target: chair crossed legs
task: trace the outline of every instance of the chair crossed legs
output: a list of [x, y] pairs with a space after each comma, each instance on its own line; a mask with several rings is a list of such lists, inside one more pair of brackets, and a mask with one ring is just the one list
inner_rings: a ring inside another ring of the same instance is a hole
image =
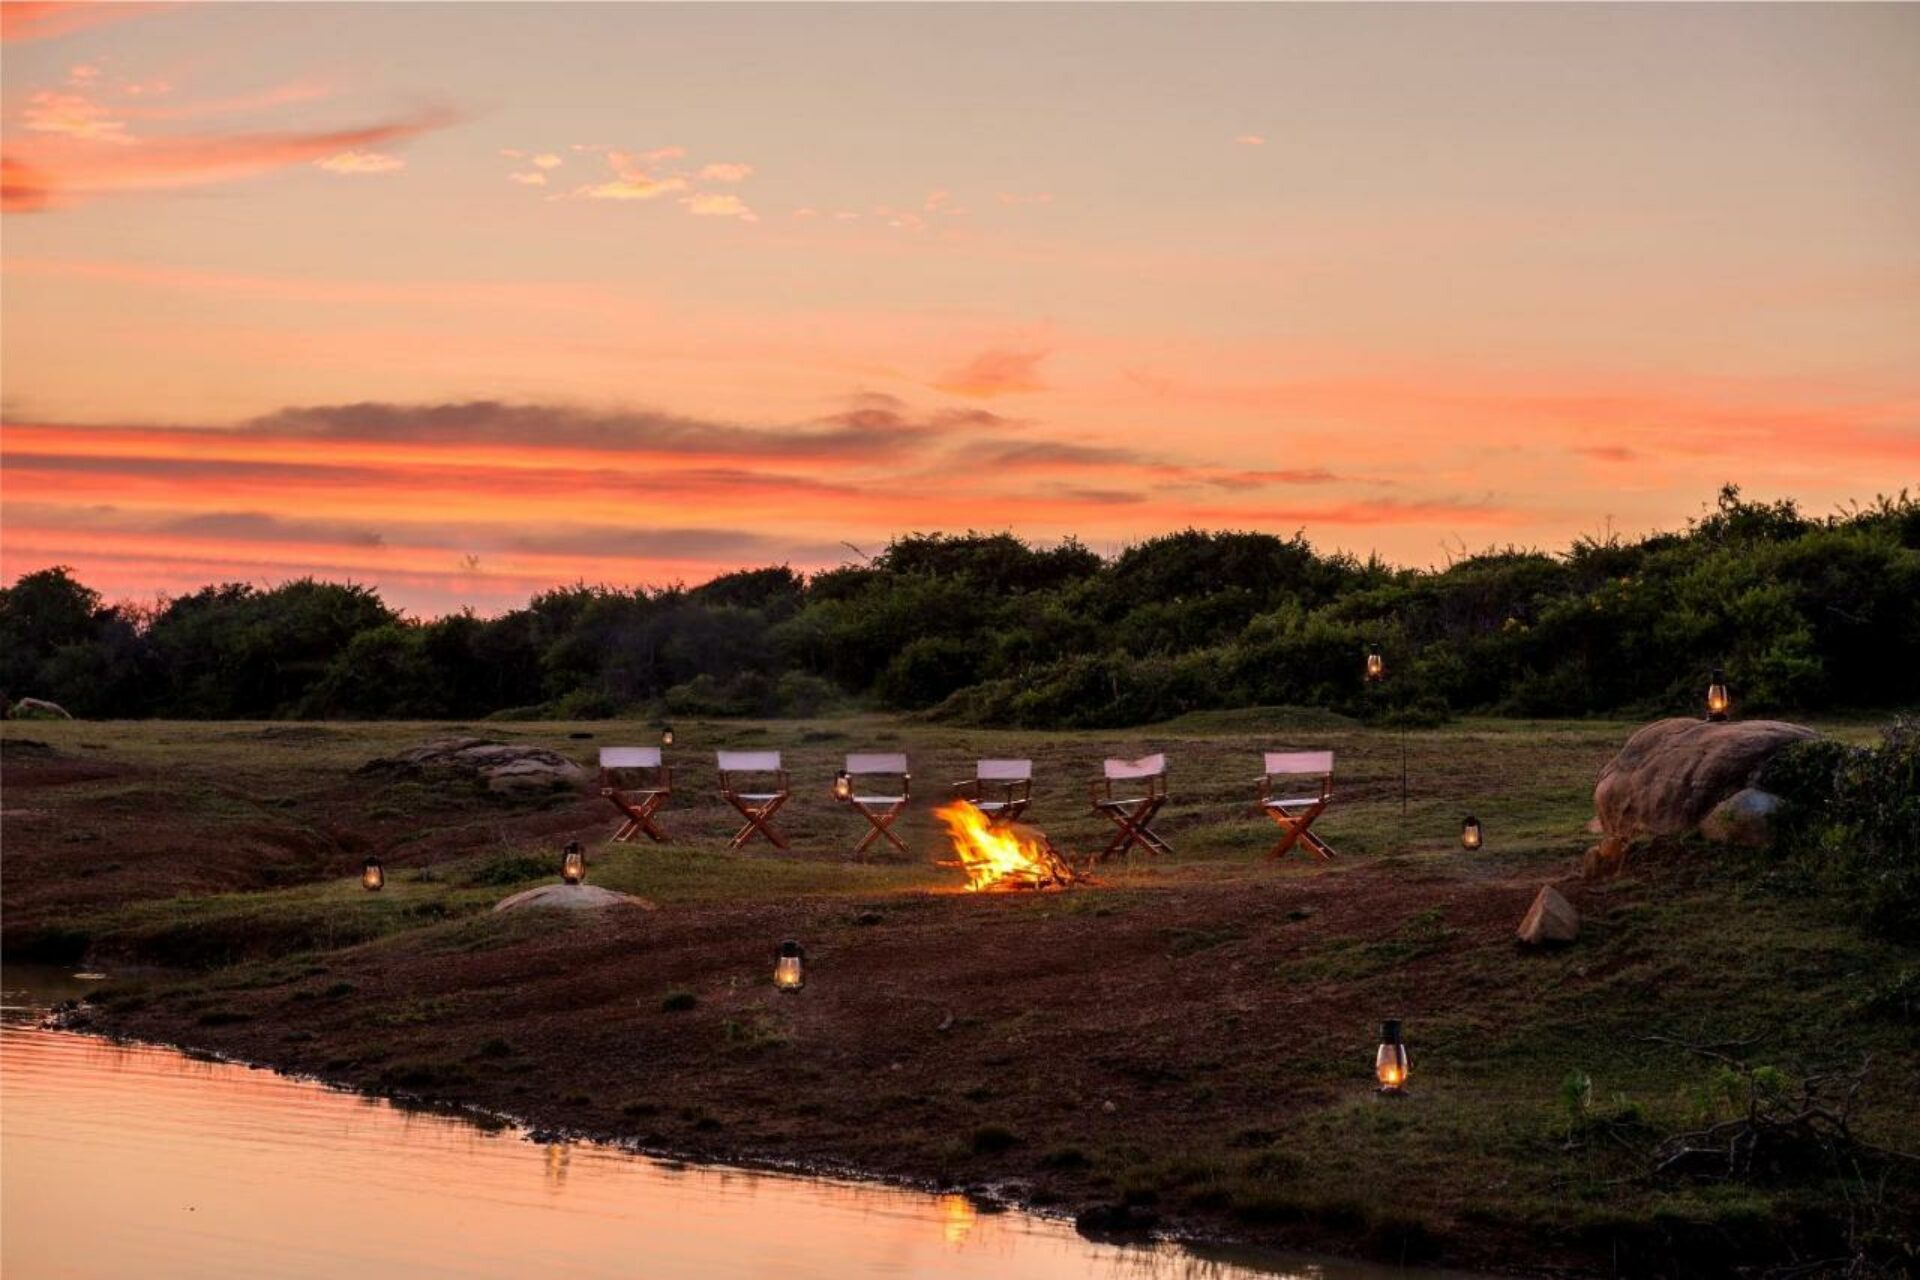
[[[1331, 801], [1333, 752], [1272, 752], [1265, 754], [1265, 771], [1259, 780], [1259, 808], [1282, 829], [1283, 835], [1267, 856], [1276, 860], [1298, 845], [1325, 860], [1333, 859], [1334, 849], [1310, 829], [1315, 821]], [[1317, 793], [1291, 796], [1274, 796], [1274, 779], [1315, 775], [1319, 783]]]
[[[671, 770], [664, 764], [660, 748], [630, 748], [608, 747], [600, 751], [600, 776], [601, 792], [624, 818], [610, 842], [627, 842], [643, 831], [656, 842], [665, 843], [669, 838], [652, 819], [671, 794]], [[653, 785], [621, 786], [621, 773], [629, 770], [654, 772]]]
[[[909, 853], [908, 848], [890, 828], [909, 803], [911, 780], [907, 758], [903, 753], [853, 753], [846, 757], [845, 768], [835, 784], [835, 797], [859, 811], [869, 824], [870, 829], [855, 847], [855, 857], [863, 857], [875, 840], [883, 837], [902, 853]], [[860, 794], [855, 780], [875, 776], [898, 777], [900, 794]]]
[[[717, 757], [721, 794], [746, 820], [729, 842], [729, 848], [740, 849], [756, 832], [783, 852], [789, 848], [785, 838], [772, 823], [772, 818], [791, 795], [788, 777], [782, 765], [779, 752], [737, 752], [719, 751]], [[776, 780], [774, 790], [753, 792], [742, 790], [737, 778], [740, 774], [773, 776]]]
[[[1095, 858], [1101, 860], [1124, 855], [1136, 844], [1151, 854], [1172, 854], [1172, 849], [1150, 826], [1167, 799], [1166, 761], [1163, 753], [1132, 761], [1110, 759], [1105, 762], [1102, 777], [1091, 784], [1090, 790], [1093, 807], [1116, 825], [1115, 835]], [[1115, 781], [1132, 782], [1131, 794], [1114, 795]]]

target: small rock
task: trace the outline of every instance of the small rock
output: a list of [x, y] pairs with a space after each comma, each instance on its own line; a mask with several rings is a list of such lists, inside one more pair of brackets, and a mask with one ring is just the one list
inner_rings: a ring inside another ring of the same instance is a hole
[[586, 910], [616, 907], [635, 907], [646, 910], [656, 910], [657, 906], [646, 899], [590, 885], [548, 884], [514, 894], [496, 904], [493, 910], [499, 912], [539, 908]]
[[1775, 818], [1781, 803], [1778, 796], [1760, 789], [1748, 786], [1719, 804], [1701, 823], [1699, 830], [1704, 839], [1718, 843], [1728, 843], [1751, 848], [1767, 848], [1773, 844]]
[[1569, 943], [1577, 939], [1579, 928], [1579, 916], [1572, 904], [1552, 886], [1543, 886], [1519, 926], [1517, 935], [1521, 942], [1531, 945], [1542, 945], [1550, 943]]
[[1158, 1215], [1141, 1205], [1107, 1203], [1089, 1206], [1075, 1215], [1074, 1224], [1077, 1232], [1096, 1239], [1105, 1236], [1133, 1234], [1151, 1231], [1158, 1223]]
[[1111, 1115], [1117, 1113], [1118, 1109], [1117, 1105], [1111, 1100], [1104, 1100], [1101, 1105], [1101, 1109], [1104, 1114]]

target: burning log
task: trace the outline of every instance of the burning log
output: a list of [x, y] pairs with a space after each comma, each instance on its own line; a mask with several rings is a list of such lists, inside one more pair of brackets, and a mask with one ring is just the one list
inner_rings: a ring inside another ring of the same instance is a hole
[[951, 836], [956, 858], [938, 863], [965, 871], [970, 892], [1063, 889], [1086, 879], [1065, 856], [1056, 851], [1044, 833], [1016, 822], [994, 824], [980, 809], [964, 801], [954, 801], [934, 811]]

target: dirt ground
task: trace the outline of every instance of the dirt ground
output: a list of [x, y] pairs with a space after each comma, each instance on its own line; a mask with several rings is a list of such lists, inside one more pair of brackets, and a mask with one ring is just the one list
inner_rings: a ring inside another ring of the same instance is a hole
[[[1915, 1148], [1920, 1126], [1897, 1081], [1920, 1063], [1912, 1022], [1864, 1013], [1860, 995], [1916, 958], [1865, 939], [1817, 903], [1753, 891], [1750, 874], [1686, 846], [1645, 852], [1622, 879], [1594, 886], [1567, 879], [1586, 837], [1591, 780], [1630, 726], [1480, 722], [1401, 737], [1302, 712], [1198, 718], [1124, 738], [979, 733], [882, 720], [677, 726], [677, 796], [664, 815], [673, 845], [601, 847], [614, 815], [596, 795], [501, 802], [453, 786], [355, 773], [367, 759], [441, 731], [441, 726], [29, 725], [5, 731], [4, 916], [9, 955], [86, 959], [117, 974], [78, 1020], [96, 1029], [196, 1047], [379, 1092], [457, 1103], [676, 1155], [859, 1170], [1078, 1214], [1086, 1229], [1143, 1228], [1525, 1273], [1691, 1275], [1821, 1256], [1846, 1244], [1846, 1189], [1818, 1177], [1761, 1186], [1664, 1182], [1647, 1176], [1651, 1143], [1712, 1109], [1708, 1063], [1677, 1045], [1742, 1041], [1787, 1070], [1876, 1055], [1859, 1125], [1887, 1145]], [[1091, 849], [1103, 833], [1083, 790], [1102, 753], [1172, 752], [1175, 799], [1162, 826], [1177, 856], [1101, 867], [1096, 884], [1050, 894], [964, 894], [930, 821], [932, 803], [977, 754], [1034, 755], [1041, 781], [1033, 818], [1067, 849]], [[1259, 748], [1315, 746], [1338, 752], [1336, 803], [1322, 827], [1341, 857], [1265, 861], [1273, 830], [1248, 811]], [[909, 750], [917, 769], [908, 856], [853, 864], [845, 854], [864, 826], [824, 796], [837, 755], [866, 747]], [[733, 824], [698, 763], [717, 745], [781, 747], [801, 791], [783, 817], [798, 852], [725, 851]], [[592, 840], [591, 882], [643, 895], [658, 909], [492, 915], [491, 902], [552, 875], [559, 843]], [[1578, 945], [1544, 955], [1519, 950], [1512, 931], [1536, 889], [1560, 882], [1586, 918]], [[651, 740], [652, 727], [603, 724], [480, 728], [588, 758], [599, 743]], [[1383, 1018], [1404, 1020], [1414, 1063], [1409, 1097], [1374, 1094], [1371, 1057]], [[1647, 1128], [1597, 1127], [1565, 1094], [1570, 1072], [1635, 1105]], [[806, 945], [806, 988], [783, 994], [769, 980], [782, 938]], [[366, 895], [349, 878], [369, 851], [386, 860], [389, 889]], [[1457, 821], [1470, 808], [1487, 824], [1487, 850], [1462, 854]], [[1881, 1191], [1894, 1222], [1917, 1203], [1898, 1179]]]

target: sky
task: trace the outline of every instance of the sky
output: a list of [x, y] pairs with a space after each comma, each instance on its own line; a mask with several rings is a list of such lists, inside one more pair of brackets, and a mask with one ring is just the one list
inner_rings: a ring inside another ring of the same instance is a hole
[[1043, 544], [1073, 535], [1103, 554], [1181, 527], [1303, 532], [1318, 547], [1424, 566], [1497, 545], [1560, 547], [1580, 535], [1683, 527], [1727, 481], [1816, 513], [1920, 483], [1920, 6], [5, 4], [0, 96], [0, 577], [63, 563], [111, 599], [147, 600], [221, 581], [356, 580], [420, 617], [466, 607], [492, 614], [564, 582], [659, 585], [777, 562], [808, 570], [859, 559], [906, 532], [1010, 531]]

